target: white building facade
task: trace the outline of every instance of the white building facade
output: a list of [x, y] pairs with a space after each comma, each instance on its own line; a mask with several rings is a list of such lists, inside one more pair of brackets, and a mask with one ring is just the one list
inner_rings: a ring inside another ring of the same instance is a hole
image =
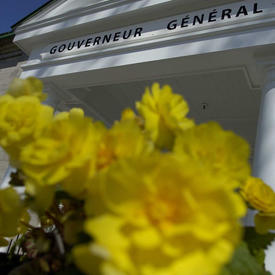
[[248, 140], [252, 147], [253, 175], [261, 178], [275, 189], [275, 0], [131, 0], [58, 0], [51, 2], [38, 12], [17, 26], [14, 43], [29, 55], [29, 59], [22, 67], [21, 77], [35, 76], [43, 80], [47, 91], [50, 95], [49, 102], [58, 109], [63, 110], [76, 106], [82, 107], [88, 115], [104, 121], [107, 125], [118, 119], [123, 108], [133, 105], [143, 92], [145, 87], [156, 81], [171, 85], [174, 91], [183, 95], [190, 105], [190, 114], [198, 123], [211, 120], [217, 121], [226, 129], [231, 129]]

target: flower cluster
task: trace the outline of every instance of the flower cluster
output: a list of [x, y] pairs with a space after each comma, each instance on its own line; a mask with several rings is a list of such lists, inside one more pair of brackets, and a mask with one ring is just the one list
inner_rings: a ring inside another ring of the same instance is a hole
[[258, 211], [254, 218], [255, 222], [256, 230], [261, 234], [267, 233], [271, 229], [275, 230], [275, 193], [272, 188], [267, 185], [260, 179], [251, 177], [247, 179], [246, 183], [242, 187], [242, 191], [243, 196], [247, 202], [251, 205], [253, 209], [258, 210]]
[[[0, 190], [0, 245], [6, 245], [5, 237], [28, 231], [22, 241], [24, 250], [29, 257], [39, 257], [43, 259], [44, 271], [52, 272], [62, 268], [64, 254], [85, 274], [120, 275], [218, 275], [231, 258], [242, 237], [242, 227], [240, 223], [246, 212], [245, 200], [260, 211], [260, 217], [275, 216], [275, 194], [267, 187], [261, 187], [260, 180], [250, 177], [249, 146], [246, 141], [232, 132], [223, 130], [218, 124], [213, 122], [197, 125], [187, 117], [188, 105], [182, 96], [173, 93], [170, 85], [161, 87], [156, 83], [146, 91], [141, 100], [136, 103], [137, 114], [132, 108], [124, 110], [120, 119], [110, 129], [86, 116], [82, 110], [77, 108], [54, 115], [53, 109], [40, 103], [47, 96], [42, 93], [43, 85], [38, 79], [29, 78], [25, 80], [15, 79], [6, 95], [0, 96], [0, 144], [9, 155], [11, 163], [17, 170], [15, 184], [25, 186], [25, 195], [20, 197], [12, 187]], [[39, 218], [39, 224], [29, 225], [29, 211], [35, 211]], [[59, 237], [57, 244], [52, 241], [56, 233]]]

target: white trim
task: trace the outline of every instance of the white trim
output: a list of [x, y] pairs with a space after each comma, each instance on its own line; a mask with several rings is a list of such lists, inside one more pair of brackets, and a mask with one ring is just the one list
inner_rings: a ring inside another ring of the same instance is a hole
[[[106, 0], [105, 2], [90, 5], [90, 6], [82, 8], [50, 18], [44, 19], [37, 22], [26, 24], [21, 25], [16, 28], [16, 35], [27, 32], [30, 32], [36, 29], [40, 29], [44, 32], [46, 31], [45, 27], [55, 25], [55, 29], [64, 29], [64, 25], [66, 28], [90, 22], [94, 22], [106, 18], [108, 18], [130, 12], [169, 2], [174, 0], [116, 0]], [[72, 18], [73, 19], [78, 19], [78, 22], [73, 22]], [[60, 26], [60, 28], [57, 27]]]
[[[67, 20], [74, 17], [78, 18], [84, 15], [89, 14], [95, 14], [101, 11], [110, 9], [111, 8], [121, 7], [121, 12], [124, 13], [138, 9], [143, 8], [154, 6], [158, 6], [162, 4], [176, 2], [172, 0], [149, 0], [151, 1], [143, 0], [103, 0], [98, 3], [93, 3], [85, 7], [75, 9], [75, 10], [48, 18], [38, 20], [42, 17], [59, 6], [66, 2], [68, 0], [60, 0], [55, 2], [51, 5], [40, 11], [38, 15], [35, 15], [29, 19], [31, 20], [25, 22], [18, 26], [17, 31], [19, 32], [24, 30], [28, 30], [33, 28], [37, 28], [41, 27], [45, 25], [58, 23], [58, 22]], [[205, 2], [201, 0], [181, 0], [181, 5], [184, 5], [190, 2], [194, 3], [201, 2], [205, 5]], [[237, 0], [219, 0], [218, 3], [220, 4], [231, 3]], [[213, 6], [217, 4], [217, 1], [209, 0], [208, 3], [213, 2]], [[36, 18], [39, 19], [35, 22], [28, 22]], [[137, 7], [133, 7], [130, 5], [136, 4], [134, 3], [138, 3]], [[244, 1], [246, 0], [239, 0]]]
[[[170, 40], [165, 41], [163, 44], [158, 43], [145, 45], [141, 44], [131, 48], [131, 51], [125, 51], [121, 49], [114, 50], [107, 55], [106, 53], [93, 53], [72, 58], [64, 58], [56, 60], [50, 60], [41, 62], [38, 60], [32, 60], [26, 63], [22, 67], [25, 75], [35, 75], [38, 77], [43, 78], [53, 76], [64, 75], [64, 73], [75, 73], [94, 70], [118, 67], [166, 59], [199, 55], [209, 53], [214, 53], [244, 48], [267, 45], [271, 44], [275, 44], [274, 28], [265, 28], [247, 32], [240, 32], [236, 34], [221, 35], [212, 37], [206, 34], [202, 39], [186, 41], [178, 40], [172, 44]], [[254, 39], [256, 35], [258, 39]]]
[[[127, 26], [127, 28], [112, 30], [102, 33], [94, 33], [84, 37], [79, 37], [72, 39], [55, 43], [52, 43], [41, 50], [41, 59], [58, 59], [64, 57], [77, 55], [77, 57], [83, 54], [104, 53], [117, 49], [128, 49], [133, 45], [154, 43], [160, 43], [168, 40], [173, 43], [173, 40], [186, 40], [195, 39], [210, 35], [223, 33], [224, 34], [235, 31], [245, 30], [249, 28], [261, 27], [275, 22], [275, 5], [273, 9], [270, 0], [262, 0], [263, 12], [255, 15], [252, 11], [254, 3], [250, 1], [246, 1], [242, 4], [246, 4], [249, 11], [249, 15], [241, 18], [228, 19], [222, 20], [218, 17], [216, 22], [212, 23], [207, 22], [207, 16], [204, 17], [204, 24], [192, 25], [190, 21], [189, 27], [185, 28], [178, 27], [173, 30], [167, 30], [167, 24], [176, 18], [179, 25], [180, 23], [180, 19], [185, 17], [186, 15], [191, 18], [195, 15], [205, 14], [204, 15], [210, 14], [213, 9], [207, 9], [199, 11], [165, 18], [136, 25]], [[142, 35], [139, 37], [131, 37], [125, 40], [121, 38], [116, 42], [111, 41], [111, 43], [97, 45], [90, 47], [82, 47], [78, 50], [75, 46], [71, 51], [66, 50], [61, 53], [50, 54], [50, 49], [56, 45], [67, 44], [71, 41], [83, 40], [85, 41], [92, 37], [107, 35], [125, 31], [131, 29], [133, 31], [138, 28], [142, 28]], [[228, 8], [235, 9], [235, 13], [241, 5], [239, 4], [235, 4], [228, 6], [220, 6], [215, 8], [214, 10], [219, 9], [219, 13], [223, 9]]]
[[[167, 11], [170, 15], [173, 14], [185, 11], [184, 7], [188, 4], [190, 9], [190, 3], [197, 5], [201, 2], [202, 7], [208, 7], [212, 5], [221, 5], [225, 3], [238, 2], [235, 0], [208, 0], [207, 2], [200, 0], [183, 0], [179, 1], [173, 0], [114, 0], [107, 0], [101, 3], [95, 4], [88, 7], [77, 9], [72, 12], [65, 13], [52, 18], [43, 19], [39, 20], [39, 14], [30, 19], [38, 18], [37, 22], [28, 23], [28, 22], [18, 26], [15, 31], [16, 34], [14, 42], [27, 53], [29, 53], [34, 45], [40, 43], [47, 43], [48, 40], [54, 41], [54, 37], [53, 33], [58, 33], [57, 37], [65, 39], [71, 37], [72, 33], [79, 35], [79, 31], [82, 31], [82, 35], [84, 35], [83, 30], [88, 27], [89, 28], [96, 29], [100, 28], [99, 31], [103, 31], [119, 25], [121, 26], [120, 16], [124, 16], [123, 22], [125, 20], [125, 16], [129, 14], [126, 25], [134, 24], [130, 21], [133, 20], [136, 22], [142, 18], [146, 21], [152, 20], [152, 18], [159, 18], [167, 16]], [[48, 11], [60, 4], [60, 2], [56, 3], [42, 11], [46, 15]]]
[[[88, 15], [92, 13], [97, 13], [101, 11], [102, 10], [104, 10], [125, 4], [133, 2], [132, 0], [105, 0], [104, 2], [96, 3], [97, 4], [92, 4], [86, 7], [76, 9], [67, 13], [62, 14], [40, 20], [36, 22], [27, 22], [19, 26], [16, 30], [16, 34], [19, 33], [26, 31], [29, 31], [34, 29], [43, 27], [51, 24], [55, 24], [75, 17], [82, 17], [86, 15]], [[42, 17], [51, 11], [55, 9], [57, 5], [59, 6], [66, 2], [68, 0], [62, 0], [55, 5], [51, 6], [43, 12], [39, 13], [39, 17]], [[31, 20], [35, 19], [35, 17], [32, 17]], [[137, 0], [135, 1], [139, 1], [141, 0]]]

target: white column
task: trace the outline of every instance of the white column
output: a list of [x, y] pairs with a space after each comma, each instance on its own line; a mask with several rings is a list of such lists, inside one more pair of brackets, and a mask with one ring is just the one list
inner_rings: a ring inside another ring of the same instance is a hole
[[260, 109], [257, 132], [255, 148], [253, 170], [253, 175], [260, 178], [269, 185], [275, 190], [275, 62], [272, 64], [266, 64], [264, 68], [264, 83], [262, 91], [262, 95]]
[[55, 87], [50, 84], [44, 84], [44, 86], [43, 93], [44, 91], [47, 95], [47, 96], [46, 100], [43, 103], [46, 105], [52, 106], [56, 111], [59, 105], [61, 101], [61, 97], [60, 97], [59, 93]]
[[[266, 62], [263, 67], [264, 75], [264, 82], [262, 90], [262, 95], [258, 123], [256, 140], [254, 158], [253, 171], [253, 175], [260, 178], [267, 184], [272, 187], [275, 192], [275, 61], [273, 62]], [[275, 274], [275, 264], [274, 260], [275, 256], [275, 242], [273, 242], [271, 246], [270, 245], [266, 251], [266, 257], [265, 261], [266, 269], [268, 270], [273, 274]], [[246, 221], [250, 224], [253, 224], [254, 216], [253, 210], [248, 213]]]

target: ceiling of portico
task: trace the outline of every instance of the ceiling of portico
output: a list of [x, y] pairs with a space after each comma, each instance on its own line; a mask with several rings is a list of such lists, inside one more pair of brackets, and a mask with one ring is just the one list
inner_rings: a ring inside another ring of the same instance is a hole
[[180, 76], [150, 80], [145, 80], [127, 83], [122, 83], [82, 88], [75, 88], [67, 91], [77, 100], [63, 103], [67, 108], [79, 106], [84, 108], [87, 114], [103, 119], [107, 124], [111, 125], [114, 120], [118, 120], [123, 109], [129, 106], [134, 108], [134, 102], [140, 99], [145, 87], [151, 85], [155, 80], [161, 84], [168, 84], [172, 86], [174, 92], [182, 94], [188, 102], [191, 110], [188, 116], [194, 118], [197, 123], [200, 123], [212, 120], [218, 121], [225, 129], [229, 129], [234, 131], [247, 139], [252, 146], [254, 145], [259, 108], [260, 96], [260, 90], [252, 88], [249, 84], [244, 70], [239, 69], [222, 72], [208, 73], [194, 75]]

